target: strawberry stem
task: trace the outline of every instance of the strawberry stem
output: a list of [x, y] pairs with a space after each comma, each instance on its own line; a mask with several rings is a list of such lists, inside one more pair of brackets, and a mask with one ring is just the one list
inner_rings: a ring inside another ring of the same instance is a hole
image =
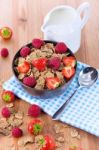
[[37, 134], [41, 132], [42, 130], [42, 128], [40, 124], [35, 124], [34, 127], [34, 134]]
[[9, 36], [10, 32], [6, 29], [3, 30], [3, 35], [5, 36]]
[[41, 138], [39, 142], [39, 144], [43, 146], [45, 143], [45, 142], [44, 138]]
[[7, 94], [5, 95], [3, 95], [3, 99], [7, 102], [9, 102], [10, 98], [11, 97]]

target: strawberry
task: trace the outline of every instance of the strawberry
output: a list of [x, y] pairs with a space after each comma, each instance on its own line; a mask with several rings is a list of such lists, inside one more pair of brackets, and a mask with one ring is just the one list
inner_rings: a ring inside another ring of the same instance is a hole
[[15, 96], [13, 92], [6, 90], [8, 91], [3, 91], [2, 96], [2, 100], [9, 103], [9, 102], [13, 102], [15, 100]]
[[72, 56], [68, 56], [70, 57], [64, 57], [63, 60], [64, 65], [74, 67], [76, 63], [76, 61], [74, 57]]
[[62, 71], [63, 76], [67, 79], [70, 79], [75, 73], [75, 69], [73, 67], [69, 66], [65, 67], [64, 67]]
[[48, 77], [50, 78], [46, 78], [46, 85], [48, 88], [49, 89], [54, 89], [58, 87], [59, 87], [59, 86], [61, 82], [59, 78], [57, 77]]
[[0, 35], [3, 39], [7, 40], [11, 39], [12, 35], [12, 29], [8, 27], [4, 27], [0, 29]]
[[40, 150], [55, 150], [56, 146], [56, 145], [55, 141], [53, 137], [49, 135], [44, 135], [46, 136], [42, 136], [39, 140], [38, 143], [40, 146]]
[[28, 132], [32, 134], [36, 135], [40, 133], [41, 133], [41, 132], [43, 128], [43, 121], [39, 119], [35, 119], [31, 121], [28, 125]]
[[32, 60], [32, 63], [34, 67], [35, 67], [40, 71], [44, 71], [46, 66], [47, 60], [46, 58], [40, 58]]
[[27, 73], [28, 72], [30, 68], [30, 64], [26, 61], [25, 61], [17, 67], [18, 72], [23, 73]]

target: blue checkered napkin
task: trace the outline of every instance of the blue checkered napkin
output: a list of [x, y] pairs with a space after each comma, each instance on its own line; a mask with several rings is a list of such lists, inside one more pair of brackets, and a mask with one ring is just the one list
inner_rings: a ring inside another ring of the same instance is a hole
[[[92, 87], [88, 88], [79, 89], [76, 93], [72, 98], [68, 105], [66, 107], [63, 113], [60, 115], [59, 120], [86, 131], [99, 137], [99, 77], [98, 79], [94, 85]], [[63, 93], [60, 97], [56, 97], [52, 99], [49, 99], [43, 100], [39, 98], [33, 96], [28, 93], [20, 84], [15, 78], [16, 77], [12, 77], [2, 85], [4, 89], [13, 91], [15, 94], [23, 100], [32, 104], [34, 104], [34, 103], [40, 106], [44, 111], [45, 112], [50, 115], [53, 116], [53, 115], [60, 106], [60, 104], [62, 105], [71, 95], [77, 87], [77, 81], [79, 72], [86, 66], [85, 64], [78, 62], [77, 72], [75, 77], [72, 82], [67, 91]]]

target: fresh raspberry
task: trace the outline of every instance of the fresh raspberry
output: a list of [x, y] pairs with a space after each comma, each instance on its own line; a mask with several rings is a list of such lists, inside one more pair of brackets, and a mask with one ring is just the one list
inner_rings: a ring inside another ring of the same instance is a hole
[[2, 110], [2, 112], [1, 112], [3, 117], [8, 118], [9, 118], [11, 113], [9, 109], [6, 107], [5, 106]]
[[51, 58], [48, 62], [48, 66], [54, 70], [58, 70], [60, 66], [61, 62], [60, 58], [58, 57], [55, 57]]
[[20, 55], [23, 57], [25, 57], [30, 54], [31, 51], [29, 47], [23, 47], [20, 51]]
[[18, 127], [14, 127], [12, 130], [12, 136], [18, 138], [22, 136], [23, 135], [23, 131], [19, 128]]
[[6, 57], [10, 54], [9, 53], [7, 48], [2, 48], [1, 51], [1, 55], [2, 57]]
[[34, 104], [30, 106], [28, 110], [28, 115], [34, 117], [38, 117], [40, 115], [41, 111], [40, 107]]
[[28, 86], [30, 87], [34, 87], [36, 85], [36, 81], [34, 77], [26, 77], [23, 79], [23, 83]]
[[55, 47], [55, 52], [58, 53], [65, 53], [67, 50], [68, 49], [65, 43], [61, 42], [57, 43], [57, 45]]
[[32, 42], [33, 47], [38, 48], [38, 49], [41, 48], [41, 47], [44, 43], [44, 41], [40, 39], [33, 39]]

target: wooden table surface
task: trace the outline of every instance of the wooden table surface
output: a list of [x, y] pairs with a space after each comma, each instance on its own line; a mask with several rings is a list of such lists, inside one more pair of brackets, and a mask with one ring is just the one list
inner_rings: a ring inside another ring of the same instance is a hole
[[[76, 8], [78, 7], [80, 3], [84, 2], [84, 0], [0, 0], [0, 27], [4, 26], [8, 26], [12, 28], [13, 30], [13, 37], [10, 41], [6, 42], [0, 39], [0, 48], [5, 47], [9, 49], [10, 56], [6, 59], [2, 59], [0, 56], [0, 80], [4, 81], [10, 78], [12, 75], [11, 67], [12, 59], [17, 50], [23, 45], [29, 42], [35, 37], [43, 37], [43, 35], [40, 29], [41, 25], [42, 25], [45, 14], [51, 9], [55, 6], [62, 4], [67, 4], [72, 6]], [[82, 35], [81, 46], [79, 50], [76, 54], [77, 59], [85, 63], [87, 63], [94, 67], [95, 67], [99, 68], [99, 15], [99, 1], [95, 0], [87, 0], [91, 5], [91, 16], [88, 22], [82, 32]], [[99, 150], [99, 138], [98, 138], [83, 131], [79, 130], [80, 136], [81, 136], [80, 140], [71, 137], [70, 132], [71, 132], [71, 128], [65, 128], [64, 130], [64, 134], [65, 140], [69, 141], [70, 142], [65, 142], [61, 150], [68, 150], [68, 148], [71, 143], [76, 144], [82, 146], [83, 150]], [[54, 132], [53, 131], [53, 126], [56, 122], [52, 121], [50, 116], [46, 115], [42, 113], [42, 118], [48, 123], [44, 132], [51, 133], [54, 137], [56, 136]], [[8, 137], [0, 136], [0, 150], [11, 150], [11, 146], [9, 149], [9, 144], [13, 139]], [[15, 105], [18, 110], [24, 109], [23, 110], [26, 114], [29, 104], [20, 100], [15, 100]], [[24, 132], [24, 137], [26, 133], [27, 134], [26, 128], [27, 116], [26, 118], [25, 116], [24, 121], [25, 122], [23, 126]], [[6, 105], [3, 103], [0, 96], [0, 108], [1, 108]], [[14, 139], [14, 142], [16, 146], [17, 144], [17, 140]], [[34, 150], [34, 149], [33, 145], [29, 150]], [[0, 90], [2, 93], [2, 87]]]

